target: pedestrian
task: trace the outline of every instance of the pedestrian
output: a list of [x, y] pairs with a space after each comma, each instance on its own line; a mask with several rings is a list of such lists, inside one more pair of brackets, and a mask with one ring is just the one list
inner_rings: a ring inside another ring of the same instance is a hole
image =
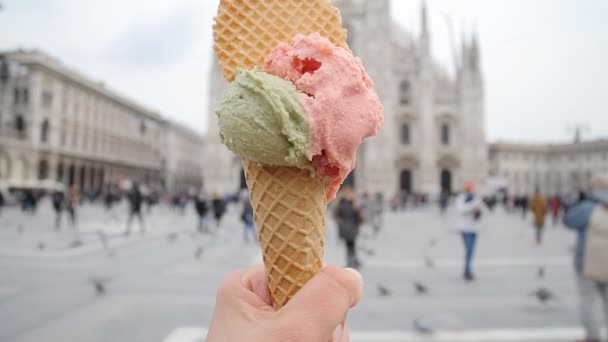
[[215, 221], [216, 221], [217, 228], [219, 228], [221, 223], [221, 220], [224, 214], [226, 208], [224, 200], [217, 192], [215, 192], [212, 201], [212, 207]]
[[34, 214], [36, 210], [37, 206], [37, 199], [32, 189], [27, 189], [23, 192], [22, 203], [22, 211], [27, 212], [31, 213], [29, 214]]
[[271, 342], [282, 341], [321, 341], [344, 342], [349, 341], [348, 324], [345, 320], [349, 309], [357, 304], [362, 294], [363, 282], [361, 275], [354, 270], [330, 266], [323, 268], [302, 287], [285, 306], [278, 310], [273, 308], [268, 289], [268, 283], [265, 270], [262, 266], [235, 272], [227, 277], [217, 291], [216, 303], [208, 334], [205, 340], [209, 342], [240, 341], [250, 341], [254, 342], [265, 341]]
[[178, 199], [178, 208], [181, 216], [182, 214], [182, 217], [185, 213], [185, 210], [188, 203], [188, 196], [186, 192], [184, 191], [183, 191], [179, 194]]
[[551, 211], [553, 220], [553, 225], [556, 226], [559, 220], [559, 217], [562, 205], [560, 200], [560, 196], [556, 194], [557, 195], [553, 196], [550, 202]]
[[354, 191], [350, 185], [342, 188], [334, 214], [338, 227], [340, 238], [345, 242], [346, 250], [347, 267], [355, 268], [355, 269], [359, 268], [361, 264], [357, 256], [356, 244], [356, 240], [359, 232], [359, 228], [362, 222], [362, 213], [356, 202], [356, 196]]
[[253, 210], [250, 200], [248, 192], [245, 188], [241, 194], [241, 198], [243, 202], [243, 207], [241, 215], [241, 220], [244, 224], [243, 229], [244, 227], [244, 240], [247, 244], [249, 241], [249, 235], [253, 236], [252, 237], [252, 241], [256, 241], [257, 238], [256, 233]]
[[481, 229], [481, 223], [486, 210], [482, 200], [475, 192], [475, 184], [470, 181], [465, 184], [465, 192], [459, 195], [456, 201], [456, 205], [459, 216], [459, 220], [457, 228], [462, 237], [465, 249], [464, 279], [469, 282], [476, 280], [472, 269], [472, 265], [474, 253], [477, 241], [477, 236]]
[[77, 215], [76, 208], [79, 203], [79, 192], [78, 188], [74, 185], [69, 187], [67, 193], [65, 207], [68, 214], [69, 221], [72, 228], [76, 229], [77, 223]]
[[528, 210], [529, 200], [527, 194], [522, 194], [521, 198], [521, 202], [522, 218], [524, 218], [525, 220]]
[[3, 192], [1, 188], [0, 189], [0, 214], [1, 214], [3, 206], [5, 205], [5, 200]]
[[444, 215], [447, 209], [449, 198], [449, 194], [447, 190], [446, 189], [442, 189], [442, 190], [439, 197], [439, 203], [440, 211], [441, 215]]
[[145, 229], [144, 220], [142, 214], [142, 203], [144, 199], [139, 184], [135, 183], [134, 182], [128, 195], [129, 207], [129, 213], [126, 226], [125, 235], [126, 236], [130, 235], [130, 228], [132, 221], [135, 217], [138, 219], [140, 227], [141, 234], [145, 234]]
[[209, 231], [207, 224], [207, 217], [209, 210], [209, 205], [206, 193], [202, 187], [201, 188], [198, 194], [195, 199], [195, 209], [199, 218], [198, 223], [198, 231], [201, 233], [208, 233]]
[[545, 218], [548, 211], [548, 207], [546, 199], [542, 196], [539, 189], [536, 189], [535, 193], [530, 201], [529, 206], [534, 215], [534, 225], [536, 232], [536, 245], [542, 245], [542, 240]]
[[60, 229], [61, 221], [61, 213], [63, 209], [65, 200], [65, 195], [63, 191], [59, 190], [56, 190], [52, 193], [51, 198], [52, 206], [55, 212], [55, 229], [58, 230]]
[[[577, 231], [577, 237], [575, 257], [575, 266], [580, 298], [580, 309], [582, 322], [586, 332], [585, 342], [600, 341], [601, 326], [608, 330], [608, 268], [606, 263], [608, 259], [608, 173], [595, 176], [592, 180], [592, 193], [586, 196], [584, 200], [566, 210], [563, 221], [567, 228]], [[603, 321], [597, 309], [598, 304], [603, 307]]]
[[112, 189], [109, 185], [104, 195], [104, 204], [107, 211], [111, 210], [113, 205], [114, 199], [114, 194]]

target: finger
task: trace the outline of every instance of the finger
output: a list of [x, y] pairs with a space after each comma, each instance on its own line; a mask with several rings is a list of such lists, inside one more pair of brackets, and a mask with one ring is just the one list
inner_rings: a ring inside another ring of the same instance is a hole
[[233, 308], [237, 309], [248, 306], [258, 309], [268, 310], [271, 306], [270, 296], [264, 279], [266, 278], [263, 267], [255, 267], [234, 272], [227, 276], [218, 290], [217, 301], [217, 306], [228, 308]]
[[241, 281], [244, 286], [259, 297], [267, 306], [272, 306], [272, 302], [270, 293], [266, 274], [264, 266], [260, 265], [251, 269], [242, 276]]
[[299, 328], [308, 335], [312, 335], [310, 340], [329, 340], [336, 328], [345, 318], [347, 311], [359, 301], [362, 292], [363, 282], [361, 275], [353, 269], [346, 269], [328, 265], [308, 281], [305, 285], [286, 305], [279, 313], [280, 317], [285, 320], [300, 322]]

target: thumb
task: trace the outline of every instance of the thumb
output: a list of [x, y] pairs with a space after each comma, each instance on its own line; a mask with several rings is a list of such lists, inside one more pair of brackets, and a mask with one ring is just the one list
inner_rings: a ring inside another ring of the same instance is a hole
[[362, 294], [363, 282], [362, 276], [354, 269], [346, 269], [333, 266], [327, 266], [309, 280], [304, 286], [279, 312], [281, 318], [291, 322], [298, 322], [300, 332], [310, 337], [310, 341], [319, 341], [328, 340], [338, 325], [345, 319], [347, 311], [358, 302]]

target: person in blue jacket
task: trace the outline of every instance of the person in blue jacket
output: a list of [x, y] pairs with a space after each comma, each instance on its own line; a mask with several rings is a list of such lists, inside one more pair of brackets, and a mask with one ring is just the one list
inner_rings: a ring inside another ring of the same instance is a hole
[[[581, 319], [587, 334], [585, 342], [599, 342], [601, 338], [600, 333], [602, 324], [608, 329], [608, 174], [594, 176], [592, 183], [592, 192], [582, 200], [567, 209], [563, 220], [565, 225], [577, 232], [577, 238], [575, 256], [575, 265], [579, 290]], [[597, 303], [603, 308], [603, 321], [597, 309]]]

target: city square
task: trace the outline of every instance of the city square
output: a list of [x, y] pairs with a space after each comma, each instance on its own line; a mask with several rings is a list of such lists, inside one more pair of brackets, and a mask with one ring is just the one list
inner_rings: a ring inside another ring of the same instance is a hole
[[[77, 232], [66, 224], [57, 232], [53, 226], [54, 218], [48, 203], [41, 203], [37, 213], [30, 216], [12, 208], [4, 209], [0, 216], [1, 228], [0, 267], [2, 271], [0, 316], [3, 322], [0, 331], [0, 339], [4, 341], [70, 340], [79, 341], [198, 341], [203, 338], [213, 311], [216, 291], [223, 278], [232, 271], [262, 263], [258, 244], [243, 242], [242, 223], [238, 220], [239, 204], [231, 205], [221, 227], [210, 234], [201, 234], [196, 229], [196, 218], [190, 206], [183, 215], [163, 205], [153, 207], [146, 217], [146, 234], [141, 234], [136, 223], [132, 235], [124, 237], [127, 207], [118, 206], [109, 211], [94, 205], [82, 205]], [[364, 296], [360, 303], [348, 316], [353, 341], [569, 341], [581, 336], [571, 251], [575, 236], [560, 224], [546, 227], [546, 239], [541, 247], [534, 245], [531, 215], [523, 220], [520, 212], [506, 212], [500, 206], [483, 221], [487, 231], [480, 236], [475, 265], [478, 278], [473, 284], [462, 281], [463, 246], [459, 235], [454, 232], [454, 210], [450, 209], [443, 217], [435, 205], [384, 214], [384, 226], [376, 238], [370, 228], [364, 226], [358, 246], [365, 283]], [[335, 224], [329, 219], [326, 235], [326, 263], [344, 265], [344, 245], [337, 239]], [[555, 293], [556, 298], [545, 303], [538, 300], [533, 294], [540, 287]], [[426, 292], [418, 293], [416, 284], [426, 287]], [[430, 334], [420, 328], [433, 329]]]
[[0, 33], [0, 68], [0, 341], [157, 342], [285, 341], [426, 342], [603, 342], [608, 336], [608, 131], [603, 80], [608, 78], [608, 50], [605, 43], [607, 2], [599, 0], [572, 2], [538, 0], [524, 4], [508, 0], [206, 0], [142, 1], [0, 0]]

